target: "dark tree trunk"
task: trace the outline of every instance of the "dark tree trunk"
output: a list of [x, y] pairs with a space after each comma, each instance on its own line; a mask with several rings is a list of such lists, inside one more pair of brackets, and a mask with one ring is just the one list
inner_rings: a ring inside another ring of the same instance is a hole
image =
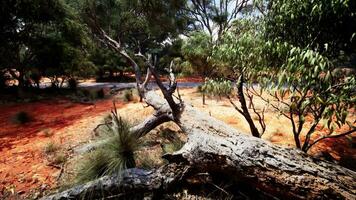
[[247, 107], [246, 100], [244, 94], [243, 87], [244, 79], [243, 75], [241, 75], [238, 81], [237, 86], [237, 93], [238, 97], [243, 113], [244, 118], [245, 118], [249, 125], [251, 133], [254, 137], [260, 137], [260, 135], [258, 129], [257, 129], [251, 116]]
[[205, 96], [205, 92], [202, 92], [202, 104], [205, 105], [206, 105]]

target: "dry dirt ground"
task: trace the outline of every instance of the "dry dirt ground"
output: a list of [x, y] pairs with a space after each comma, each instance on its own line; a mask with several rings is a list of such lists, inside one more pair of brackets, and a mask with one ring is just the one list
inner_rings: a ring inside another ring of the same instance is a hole
[[[34, 103], [17, 104], [4, 106], [0, 106], [0, 198], [5, 197], [11, 199], [18, 198], [35, 198], [44, 194], [44, 192], [58, 188], [65, 183], [71, 180], [75, 174], [75, 166], [81, 156], [73, 153], [75, 149], [96, 139], [92, 130], [109, 114], [112, 107], [112, 99], [100, 100], [93, 105], [73, 103], [68, 100], [63, 99], [54, 101], [42, 101]], [[208, 98], [203, 107], [200, 94], [194, 89], [181, 89], [180, 92], [184, 101], [246, 133], [250, 132], [248, 125], [240, 114], [232, 108], [229, 102], [225, 99]], [[164, 162], [160, 157], [162, 153], [162, 143], [167, 142], [161, 137], [162, 132], [172, 131], [177, 133], [178, 137], [184, 140], [184, 133], [180, 132], [178, 127], [171, 122], [158, 128], [142, 139], [147, 142], [142, 150], [138, 152], [138, 166], [144, 167], [149, 161], [151, 166], [157, 166]], [[293, 147], [294, 145], [290, 124], [288, 120], [271, 109], [267, 109], [266, 118], [267, 129], [262, 138], [276, 144]], [[326, 140], [313, 148], [309, 153], [314, 154], [321, 151], [327, 151], [334, 159], [338, 160], [342, 157], [356, 155], [356, 150], [350, 146], [350, 142], [346, 137], [333, 140]], [[127, 104], [120, 100], [117, 104], [119, 115], [133, 123], [137, 123], [152, 113], [152, 109], [136, 100]], [[33, 121], [23, 125], [15, 125], [10, 122], [11, 116], [20, 111], [26, 111], [34, 117]], [[58, 154], [64, 155], [66, 161], [64, 165], [53, 164], [53, 157], [45, 153], [45, 149], [50, 144], [54, 144], [57, 148]], [[262, 101], [256, 100], [257, 107], [261, 108], [265, 105]], [[254, 116], [254, 120], [258, 119]]]

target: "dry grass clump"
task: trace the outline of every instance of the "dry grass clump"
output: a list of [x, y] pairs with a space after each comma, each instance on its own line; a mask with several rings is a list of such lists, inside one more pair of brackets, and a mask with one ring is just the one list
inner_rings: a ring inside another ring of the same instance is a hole
[[48, 143], [44, 146], [44, 153], [48, 155], [49, 154], [55, 153], [56, 151], [60, 149], [59, 145], [55, 143], [52, 141]]

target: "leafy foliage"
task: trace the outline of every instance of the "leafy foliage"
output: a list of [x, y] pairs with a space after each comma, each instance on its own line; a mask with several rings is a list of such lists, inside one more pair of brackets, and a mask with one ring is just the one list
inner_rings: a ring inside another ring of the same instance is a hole
[[[269, 82], [276, 93], [271, 95], [278, 101], [288, 106], [289, 110], [283, 114], [291, 120], [292, 125], [297, 147], [307, 152], [313, 144], [311, 138], [318, 124], [323, 122], [324, 126], [328, 128], [329, 134], [322, 136], [323, 138], [332, 137], [335, 129], [344, 125], [349, 125], [351, 129], [355, 129], [353, 122], [347, 120], [349, 114], [349, 110], [355, 107], [356, 99], [355, 87], [356, 83], [355, 77], [335, 77], [332, 72], [334, 68], [330, 61], [319, 53], [308, 49], [303, 49], [296, 47], [291, 47], [289, 52], [287, 61], [280, 69], [278, 73], [278, 81], [273, 83]], [[300, 144], [300, 136], [307, 117], [312, 118], [311, 126], [306, 132], [306, 137], [304, 144]], [[314, 141], [319, 141], [319, 138]]]
[[1, 61], [1, 68], [7, 68], [11, 67], [19, 70], [19, 75], [12, 77], [18, 79], [20, 86], [24, 86], [26, 81], [32, 78], [37, 82], [43, 76], [47, 76], [51, 77], [58, 76], [78, 75], [85, 76], [94, 68], [91, 62], [87, 60], [87, 54], [84, 48], [89, 48], [90, 42], [85, 28], [76, 17], [75, 12], [63, 1], [59, 0], [41, 1], [43, 0], [29, 1], [20, 0], [12, 1], [7, 0], [2, 2], [1, 27], [5, 29], [1, 31], [0, 36], [2, 43], [0, 53], [2, 59], [7, 59]]
[[287, 0], [277, 0], [275, 1], [270, 1], [268, 13], [266, 19], [266, 34], [268, 38], [273, 40], [276, 39], [286, 41], [291, 44], [298, 47], [303, 48], [310, 47], [308, 48], [323, 52], [327, 50], [326, 47], [329, 47], [328, 55], [339, 55], [339, 51], [341, 50], [349, 52], [354, 51], [356, 43], [355, 37], [356, 29], [356, 2], [352, 0], [322, 0], [318, 1], [302, 0], [291, 1]]
[[250, 12], [252, 4], [247, 0], [190, 0], [187, 1], [185, 10], [187, 11], [187, 15], [189, 18], [189, 25], [190, 29], [197, 31], [201, 31], [203, 30], [209, 34], [210, 36], [219, 41], [221, 37], [224, 33], [228, 32], [231, 27], [231, 23], [241, 15], [245, 14]]
[[251, 19], [245, 19], [241, 20], [236, 20], [234, 23], [236, 28], [224, 35], [219, 45], [214, 48], [213, 55], [215, 63], [220, 63], [221, 68], [220, 71], [226, 77], [236, 79], [243, 73], [245, 77], [244, 81], [253, 82], [256, 78], [256, 76], [262, 75], [270, 70], [266, 67], [271, 67], [271, 62], [272, 52], [270, 52], [271, 47], [271, 43], [267, 43], [262, 36], [258, 28], [261, 22]]
[[233, 91], [233, 87], [232, 82], [227, 80], [219, 79], [213, 80], [215, 79], [210, 79], [206, 81], [204, 81], [206, 82], [202, 85], [201, 90], [210, 95], [214, 96], [225, 97], [231, 95], [231, 94]]
[[187, 60], [189, 64], [185, 66], [189, 66], [194, 69], [192, 70], [196, 73], [203, 76], [204, 78], [209, 76], [212, 72], [213, 68], [213, 64], [211, 61], [213, 46], [211, 39], [211, 37], [207, 34], [203, 32], [195, 32], [190, 35], [190, 36], [184, 43], [182, 47], [182, 52], [184, 56], [185, 60]]

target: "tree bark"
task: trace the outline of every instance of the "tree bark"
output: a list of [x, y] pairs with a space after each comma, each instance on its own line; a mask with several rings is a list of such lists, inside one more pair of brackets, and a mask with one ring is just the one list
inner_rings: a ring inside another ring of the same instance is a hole
[[237, 86], [237, 93], [239, 101], [241, 105], [242, 113], [244, 117], [248, 123], [250, 128], [251, 134], [255, 137], [260, 137], [260, 134], [256, 126], [255, 125], [253, 120], [251, 116], [247, 107], [246, 100], [244, 95], [243, 88], [244, 79], [243, 75], [241, 75], [238, 81]]
[[[324, 161], [314, 159], [298, 149], [290, 149], [274, 145], [261, 139], [244, 134], [194, 108], [186, 103], [180, 116], [178, 124], [182, 130], [188, 134], [188, 141], [183, 148], [174, 154], [164, 156], [170, 163], [156, 170], [145, 173], [127, 175], [128, 170], [122, 177], [122, 182], [115, 181], [103, 182], [103, 180], [118, 180], [115, 176], [101, 179], [87, 185], [83, 185], [44, 199], [62, 199], [67, 198], [78, 199], [87, 194], [101, 195], [105, 194], [126, 196], [132, 194], [133, 199], [142, 197], [135, 196], [136, 192], [153, 194], [169, 192], [169, 188], [187, 183], [188, 179], [195, 175], [207, 173], [211, 177], [217, 177], [224, 181], [247, 186], [277, 198], [308, 199], [356, 199], [356, 173], [340, 166]], [[167, 103], [158, 98], [153, 92], [149, 92], [146, 99], [155, 99], [157, 107], [167, 107]], [[103, 190], [99, 194], [98, 189]], [[132, 178], [140, 179], [135, 181]]]
[[[197, 110], [180, 99], [173, 99], [173, 93], [177, 85], [174, 78], [168, 89], [164, 86], [149, 59], [144, 57], [165, 99], [163, 99], [153, 91], [146, 88], [146, 84], [150, 76], [146, 76], [146, 80], [142, 84], [141, 73], [137, 64], [125, 51], [121, 46], [120, 41], [116, 41], [111, 38], [101, 29], [97, 26], [97, 31], [108, 45], [131, 63], [136, 75], [137, 88], [145, 102], [156, 110], [155, 115], [147, 120], [134, 132], [146, 133], [153, 127], [169, 119], [175, 122], [188, 136], [188, 140], [181, 150], [171, 155], [164, 156], [170, 162], [156, 170], [145, 173], [141, 171], [129, 170], [124, 172], [120, 177], [105, 177], [95, 181], [43, 199], [78, 199], [84, 194], [93, 194], [100, 198], [108, 195], [121, 197], [133, 194], [131, 199], [135, 199], [137, 194], [142, 196], [145, 192], [159, 194], [167, 192], [173, 187], [186, 183], [189, 178], [195, 175], [208, 174], [209, 177], [214, 177], [226, 182], [240, 183], [278, 198], [307, 199], [356, 199], [356, 173], [345, 168], [320, 160], [314, 160], [302, 151], [295, 149], [289, 149], [275, 145], [256, 137], [249, 136], [202, 112]], [[109, 180], [107, 183], [103, 184], [103, 180]], [[210, 180], [205, 180], [214, 182], [214, 179]], [[153, 124], [148, 126], [144, 124]]]

